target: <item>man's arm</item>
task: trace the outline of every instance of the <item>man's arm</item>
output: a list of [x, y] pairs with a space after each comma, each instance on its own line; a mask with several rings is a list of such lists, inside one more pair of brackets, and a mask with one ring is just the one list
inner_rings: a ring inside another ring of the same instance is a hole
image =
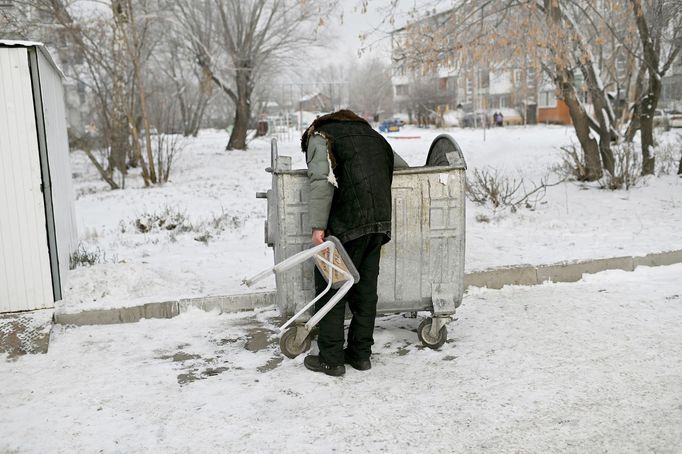
[[331, 171], [329, 164], [327, 145], [326, 141], [322, 136], [313, 134], [309, 139], [306, 157], [308, 169], [307, 173], [310, 181], [309, 212], [310, 222], [312, 229], [312, 243], [319, 246], [324, 240], [324, 233], [327, 226], [328, 218], [331, 207], [334, 191], [334, 187], [329, 180], [329, 175]]

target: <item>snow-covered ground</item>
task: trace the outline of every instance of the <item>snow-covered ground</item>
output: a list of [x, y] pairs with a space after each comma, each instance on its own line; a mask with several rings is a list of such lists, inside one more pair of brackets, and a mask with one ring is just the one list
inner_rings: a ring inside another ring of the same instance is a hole
[[[270, 175], [263, 170], [270, 165], [269, 138], [252, 141], [248, 151], [223, 151], [228, 138], [225, 132], [202, 131], [197, 139], [190, 140], [174, 166], [170, 182], [164, 186], [141, 189], [141, 179], [133, 174], [128, 177], [128, 189], [110, 192], [82, 153], [72, 153], [77, 195], [76, 212], [84, 249], [100, 254], [100, 263], [90, 267], [80, 267], [71, 273], [62, 307], [67, 310], [129, 305], [189, 297], [240, 293], [248, 290], [240, 286], [241, 280], [273, 265], [272, 251], [264, 244], [263, 235], [266, 208], [264, 200], [255, 198], [255, 192], [270, 189]], [[533, 211], [524, 208], [514, 213], [505, 210], [496, 212], [467, 202], [467, 232], [466, 269], [470, 271], [505, 265], [550, 263], [566, 260], [642, 254], [682, 248], [682, 179], [670, 176], [650, 179], [640, 187], [627, 191], [600, 190], [595, 187], [566, 183], [548, 189], [546, 196]], [[551, 126], [490, 129], [486, 131], [469, 129], [429, 130], [408, 127], [388, 139], [398, 153], [413, 166], [423, 165], [431, 142], [436, 135], [448, 131], [460, 143], [470, 169], [491, 167], [508, 176], [537, 182], [548, 175], [548, 168], [560, 161], [560, 147], [576, 141], [572, 128]], [[147, 222], [165, 211], [181, 216], [182, 227], [171, 230], [155, 227], [143, 234], [134, 226], [137, 219]], [[294, 169], [306, 167], [296, 139], [279, 143], [280, 154], [293, 156]], [[259, 289], [274, 289], [274, 279], [263, 282]], [[549, 183], [557, 178], [549, 174]], [[674, 132], [666, 139], [673, 140]]]
[[419, 347], [414, 330], [418, 321], [397, 315], [379, 318], [372, 370], [363, 373], [350, 368], [342, 379], [305, 371], [302, 356], [292, 360], [281, 357], [277, 347], [277, 313], [274, 309], [224, 315], [196, 310], [170, 320], [145, 320], [136, 324], [56, 329], [47, 355], [27, 355], [13, 362], [0, 361], [0, 452], [39, 453], [106, 452], [228, 452], [251, 453], [274, 452], [509, 452], [542, 453], [555, 452], [678, 453], [682, 436], [682, 264], [656, 268], [639, 267], [635, 272], [611, 271], [587, 276], [579, 283], [469, 291], [455, 321], [449, 323], [450, 339], [439, 352]]

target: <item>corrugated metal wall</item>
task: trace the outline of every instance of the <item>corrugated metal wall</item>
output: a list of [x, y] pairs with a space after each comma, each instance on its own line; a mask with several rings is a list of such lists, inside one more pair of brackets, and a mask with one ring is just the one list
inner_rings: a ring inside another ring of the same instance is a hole
[[77, 227], [74, 206], [74, 199], [67, 132], [67, 126], [63, 86], [61, 77], [42, 53], [38, 51], [38, 61], [45, 131], [52, 191], [52, 198], [61, 283], [63, 287], [68, 275], [70, 254], [76, 250], [78, 244]]
[[52, 284], [47, 243], [45, 211], [41, 187], [41, 176], [33, 97], [29, 67], [28, 52], [26, 48], [0, 48], [0, 312], [17, 311], [53, 307]]

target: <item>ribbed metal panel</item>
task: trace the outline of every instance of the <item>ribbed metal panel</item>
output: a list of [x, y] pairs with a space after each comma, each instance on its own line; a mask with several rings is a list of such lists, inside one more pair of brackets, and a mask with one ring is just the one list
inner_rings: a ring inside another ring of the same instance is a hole
[[63, 85], [61, 76], [41, 52], [37, 52], [43, 112], [51, 188], [52, 203], [56, 235], [59, 264], [59, 271], [62, 287], [68, 275], [69, 259], [70, 254], [76, 250], [78, 242], [70, 161]]
[[28, 52], [26, 48], [0, 48], [0, 312], [17, 311], [53, 307], [53, 297], [47, 240], [45, 210], [41, 187], [41, 173], [32, 88], [29, 67]]

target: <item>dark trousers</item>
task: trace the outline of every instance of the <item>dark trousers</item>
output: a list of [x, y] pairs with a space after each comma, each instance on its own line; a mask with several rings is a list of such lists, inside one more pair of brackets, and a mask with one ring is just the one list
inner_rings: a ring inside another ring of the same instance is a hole
[[[352, 287], [343, 299], [339, 302], [323, 318], [319, 323], [318, 345], [320, 352], [320, 358], [329, 365], [335, 366], [344, 364], [344, 323], [346, 303], [348, 303], [352, 316], [348, 334], [348, 340], [346, 354], [355, 359], [369, 359], [373, 342], [373, 334], [376, 315], [377, 298], [377, 281], [379, 270], [380, 254], [382, 243], [385, 237], [383, 234], [369, 234], [343, 244], [359, 273], [360, 281]], [[315, 286], [318, 294], [326, 288], [326, 281], [315, 267]], [[335, 294], [336, 290], [331, 290], [315, 304], [317, 311]]]

